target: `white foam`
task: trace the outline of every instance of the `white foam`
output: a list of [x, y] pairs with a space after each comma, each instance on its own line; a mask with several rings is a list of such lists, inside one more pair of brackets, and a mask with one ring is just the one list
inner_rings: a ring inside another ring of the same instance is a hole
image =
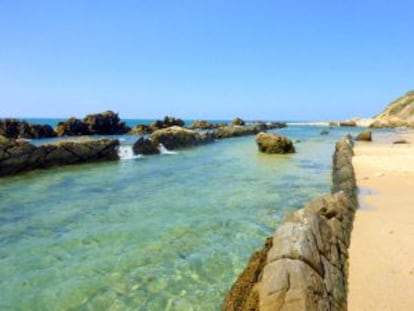
[[159, 150], [161, 154], [170, 155], [177, 154], [177, 152], [168, 150], [164, 145], [160, 143], [158, 146], [158, 150]]
[[140, 158], [143, 156], [141, 155], [135, 155], [133, 152], [132, 146], [130, 145], [121, 145], [120, 147], [119, 145], [118, 152], [119, 158], [122, 160], [127, 160]]

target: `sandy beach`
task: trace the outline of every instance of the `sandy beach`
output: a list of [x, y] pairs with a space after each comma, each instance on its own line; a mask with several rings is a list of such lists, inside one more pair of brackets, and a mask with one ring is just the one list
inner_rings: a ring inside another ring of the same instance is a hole
[[[350, 253], [349, 286], [349, 295], [348, 302], [350, 311], [369, 311], [373, 310], [402, 311], [409, 311], [414, 310], [414, 132], [402, 132], [393, 134], [374, 134], [373, 143], [366, 143], [358, 142], [355, 147], [355, 156], [353, 160], [358, 186], [360, 190], [360, 200], [361, 208], [357, 211], [352, 234]], [[410, 144], [392, 144], [392, 142], [403, 138]]]

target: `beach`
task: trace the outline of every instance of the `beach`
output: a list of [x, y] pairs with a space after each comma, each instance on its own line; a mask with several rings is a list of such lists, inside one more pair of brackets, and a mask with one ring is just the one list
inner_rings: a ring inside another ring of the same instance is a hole
[[[349, 285], [348, 310], [353, 311], [383, 310], [392, 311], [413, 311], [414, 301], [414, 193], [414, 132], [407, 131], [390, 134], [378, 134], [374, 132], [374, 142], [357, 142], [354, 150], [355, 154], [353, 161], [358, 186], [360, 190], [359, 197], [361, 208], [357, 211], [352, 234], [350, 252]], [[393, 144], [392, 141], [405, 139], [410, 144]]]

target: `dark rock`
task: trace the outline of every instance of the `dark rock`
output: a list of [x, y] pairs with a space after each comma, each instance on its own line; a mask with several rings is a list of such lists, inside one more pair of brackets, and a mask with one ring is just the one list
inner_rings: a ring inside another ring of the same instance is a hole
[[58, 136], [74, 136], [89, 135], [90, 133], [88, 125], [82, 121], [73, 117], [72, 117], [67, 120], [63, 122], [59, 122], [56, 128], [56, 132]]
[[320, 133], [320, 135], [324, 136], [325, 135], [329, 135], [330, 131], [328, 130], [322, 130]]
[[283, 128], [287, 127], [287, 124], [284, 122], [265, 122], [266, 128], [267, 129], [276, 129]]
[[138, 154], [149, 155], [159, 154], [160, 152], [158, 148], [158, 145], [154, 144], [152, 140], [142, 137], [137, 140], [133, 146], [133, 150], [134, 154]]
[[356, 138], [355, 140], [358, 141], [362, 141], [371, 142], [372, 140], [372, 132], [370, 131], [364, 131], [360, 133], [359, 133]]
[[130, 129], [124, 122], [120, 122], [120, 119], [117, 113], [115, 113], [112, 111], [107, 111], [102, 113], [92, 114], [86, 116], [83, 121], [88, 127], [90, 134], [95, 135], [95, 134], [100, 135], [119, 135], [127, 133]]
[[158, 120], [154, 122], [154, 123], [150, 125], [150, 128], [152, 132], [158, 130], [158, 129], [162, 129], [174, 126], [183, 127], [184, 125], [184, 121], [178, 118], [166, 116], [164, 119], [165, 120]]
[[115, 160], [119, 159], [117, 149], [119, 144], [118, 140], [101, 139], [99, 140], [66, 141], [43, 145], [38, 147], [26, 142], [21, 142], [13, 140], [3, 141], [0, 145], [0, 176], [4, 176], [16, 174], [20, 172], [41, 168], [45, 168], [53, 166], [102, 161]]
[[4, 136], [8, 138], [15, 138], [13, 139], [22, 138], [28, 139], [49, 138], [57, 136], [52, 127], [48, 125], [30, 124], [25, 121], [21, 121], [16, 119], [5, 119], [0, 121], [0, 135]]
[[294, 153], [295, 149], [293, 144], [291, 140], [286, 137], [279, 135], [273, 134], [269, 134], [261, 132], [256, 137], [256, 142], [258, 146], [260, 152], [266, 153], [279, 154]]
[[239, 126], [243, 126], [246, 125], [245, 121], [240, 118], [235, 118], [231, 123], [231, 125]]

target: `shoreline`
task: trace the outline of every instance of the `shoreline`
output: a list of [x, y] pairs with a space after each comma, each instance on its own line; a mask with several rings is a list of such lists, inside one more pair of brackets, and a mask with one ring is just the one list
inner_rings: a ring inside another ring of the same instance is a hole
[[[410, 195], [414, 187], [414, 130], [389, 134], [374, 134], [374, 141], [370, 143], [357, 143], [354, 149], [355, 153], [353, 161], [358, 185], [360, 189], [359, 198], [362, 207], [356, 213], [351, 240], [350, 255], [349, 284], [349, 292], [348, 303], [350, 311], [378, 310], [409, 311], [414, 304], [414, 246], [413, 242], [414, 234], [414, 196]], [[392, 142], [404, 138], [409, 144], [392, 144]]]

